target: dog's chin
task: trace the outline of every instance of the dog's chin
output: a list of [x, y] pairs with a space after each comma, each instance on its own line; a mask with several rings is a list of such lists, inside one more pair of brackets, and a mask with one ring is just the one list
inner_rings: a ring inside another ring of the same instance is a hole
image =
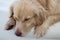
[[23, 37], [27, 35], [27, 33], [25, 32], [15, 32], [15, 35], [19, 37]]
[[27, 36], [28, 32], [23, 32], [22, 34], [22, 38], [23, 37]]

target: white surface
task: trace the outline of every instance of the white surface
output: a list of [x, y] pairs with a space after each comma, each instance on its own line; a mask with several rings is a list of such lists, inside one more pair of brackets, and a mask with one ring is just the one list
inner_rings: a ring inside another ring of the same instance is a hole
[[[5, 25], [8, 20], [9, 12], [9, 8], [10, 4], [14, 1], [12, 0], [0, 0], [0, 40], [36, 40], [34, 37], [33, 34], [33, 32], [30, 32], [29, 35], [28, 35], [24, 37], [19, 37], [15, 36], [14, 31], [15, 30], [12, 30], [8, 31], [4, 29]], [[56, 24], [52, 26], [44, 37], [37, 39], [37, 40], [44, 39], [56, 39], [56, 40], [60, 38], [60, 23], [56, 23]]]

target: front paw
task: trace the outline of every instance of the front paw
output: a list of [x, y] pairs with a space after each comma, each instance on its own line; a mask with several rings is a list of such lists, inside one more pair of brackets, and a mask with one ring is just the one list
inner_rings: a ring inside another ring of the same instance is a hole
[[43, 27], [37, 27], [35, 30], [34, 34], [36, 38], [43, 37], [45, 34], [47, 30], [47, 29]]
[[15, 25], [15, 22], [12, 18], [11, 21], [10, 19], [6, 25], [5, 29], [8, 30], [12, 29]]
[[5, 28], [7, 30], [8, 30], [12, 29], [14, 25], [7, 24]]

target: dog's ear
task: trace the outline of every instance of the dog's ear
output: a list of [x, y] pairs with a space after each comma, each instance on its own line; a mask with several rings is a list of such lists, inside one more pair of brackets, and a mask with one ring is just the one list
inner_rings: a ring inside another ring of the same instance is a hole
[[41, 25], [46, 18], [48, 14], [48, 13], [45, 9], [43, 10], [38, 10], [34, 12], [35, 16], [35, 18], [38, 24]]
[[41, 25], [43, 22], [42, 18], [43, 19], [42, 17], [44, 17], [38, 13], [39, 14], [34, 14], [34, 19], [35, 17], [36, 23], [37, 25]]

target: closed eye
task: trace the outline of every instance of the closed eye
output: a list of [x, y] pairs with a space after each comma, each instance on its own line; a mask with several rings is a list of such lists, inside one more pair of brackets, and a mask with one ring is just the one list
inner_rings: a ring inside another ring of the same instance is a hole
[[23, 21], [27, 21], [31, 18], [27, 18]]
[[30, 17], [32, 18], [26, 18], [25, 17], [24, 22], [28, 21], [34, 17]]

